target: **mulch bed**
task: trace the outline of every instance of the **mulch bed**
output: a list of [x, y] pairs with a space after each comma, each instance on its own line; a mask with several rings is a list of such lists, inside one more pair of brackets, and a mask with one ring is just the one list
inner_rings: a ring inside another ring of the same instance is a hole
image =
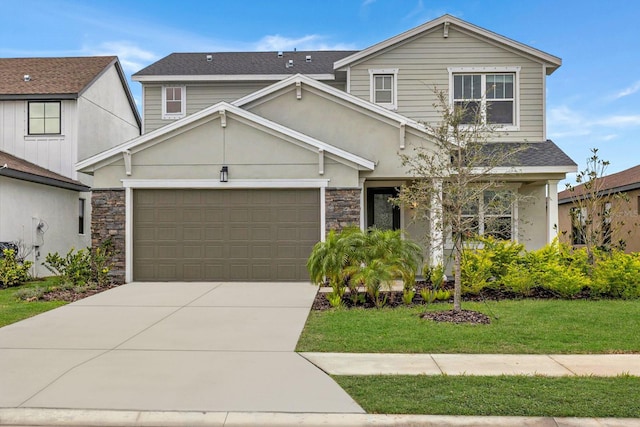
[[106, 284], [81, 290], [81, 291], [70, 289], [58, 289], [47, 292], [43, 295], [41, 299], [47, 301], [57, 300], [58, 301], [74, 302], [88, 297], [105, 291], [112, 288], [119, 286], [115, 284]]
[[[486, 288], [476, 295], [469, 294], [463, 295], [462, 300], [479, 302], [520, 299], [558, 299], [559, 295], [541, 287], [532, 288], [531, 294], [526, 297], [503, 288]], [[469, 310], [463, 310], [457, 311], [450, 310], [446, 311], [420, 313], [420, 318], [440, 322], [481, 324], [490, 324], [490, 318], [484, 314]], [[368, 295], [360, 294], [364, 296], [364, 301], [354, 304], [349, 298], [348, 292], [342, 299], [345, 308], [353, 308], [376, 309], [373, 301]], [[388, 299], [384, 307], [394, 308], [405, 305], [402, 298], [402, 291], [391, 291], [382, 293]], [[312, 310], [324, 311], [332, 308], [325, 294], [319, 292], [316, 296], [312, 306]], [[411, 305], [423, 305], [424, 301], [420, 294], [421, 289], [430, 286], [422, 281], [418, 281], [415, 286], [416, 292]], [[578, 299], [590, 299], [589, 289], [585, 289], [573, 298]], [[454, 285], [452, 280], [443, 286], [453, 294]], [[445, 302], [453, 303], [453, 297], [449, 300]]]

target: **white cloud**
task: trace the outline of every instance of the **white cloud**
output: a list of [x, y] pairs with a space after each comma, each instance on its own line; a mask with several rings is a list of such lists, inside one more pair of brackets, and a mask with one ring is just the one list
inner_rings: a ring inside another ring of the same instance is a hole
[[353, 49], [352, 45], [344, 44], [330, 44], [323, 41], [325, 37], [318, 35], [308, 35], [298, 38], [290, 38], [279, 35], [268, 35], [259, 40], [253, 48], [258, 51], [284, 51], [296, 49], [299, 50], [346, 50]]
[[133, 73], [138, 71], [154, 61], [158, 59], [158, 55], [150, 51], [142, 49], [134, 43], [127, 41], [107, 41], [95, 47], [84, 46], [83, 50], [91, 55], [117, 55], [126, 73]]
[[614, 98], [617, 99], [627, 96], [631, 95], [639, 91], [640, 91], [640, 81], [637, 81], [632, 85], [622, 90], [615, 95]]
[[364, 0], [362, 4], [362, 7], [365, 7], [375, 2], [377, 0]]
[[615, 139], [619, 136], [616, 134], [609, 134], [601, 137], [600, 139], [604, 141], [610, 141]]
[[640, 126], [640, 115], [616, 115], [612, 116], [606, 117], [595, 121], [594, 125], [598, 125], [617, 128], [622, 127], [636, 126]]

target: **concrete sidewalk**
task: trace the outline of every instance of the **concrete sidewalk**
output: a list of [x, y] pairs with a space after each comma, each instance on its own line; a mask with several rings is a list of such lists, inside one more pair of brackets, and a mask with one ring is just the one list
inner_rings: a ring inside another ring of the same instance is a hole
[[522, 417], [499, 417], [420, 415], [397, 415], [316, 413], [223, 412], [149, 412], [127, 411], [60, 410], [50, 409], [30, 410], [21, 409], [0, 409], [0, 426], [35, 426], [78, 427], [94, 426], [115, 427], [213, 427], [276, 426], [336, 426], [355, 427], [359, 426], [412, 427], [422, 426], [429, 427], [636, 427], [640, 424], [639, 419], [599, 418]]
[[500, 375], [586, 376], [608, 376], [629, 375], [640, 376], [640, 354], [574, 355], [524, 355], [502, 354], [364, 354], [342, 353], [310, 353], [299, 353], [321, 369], [331, 375], [475, 375], [483, 376]]

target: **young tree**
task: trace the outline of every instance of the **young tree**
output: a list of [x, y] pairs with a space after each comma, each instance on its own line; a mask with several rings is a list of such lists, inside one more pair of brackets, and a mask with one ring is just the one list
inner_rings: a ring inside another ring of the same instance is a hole
[[[435, 125], [425, 124], [432, 138], [423, 145], [416, 147], [411, 154], [400, 154], [402, 162], [414, 179], [402, 187], [396, 203], [410, 207], [416, 219], [428, 217], [431, 223], [431, 230], [425, 238], [432, 248], [442, 248], [444, 241], [450, 237], [453, 249], [454, 295], [454, 311], [461, 311], [461, 267], [464, 245], [464, 241], [480, 234], [490, 234], [500, 238], [511, 238], [511, 209], [515, 194], [505, 189], [503, 173], [517, 165], [517, 154], [526, 148], [527, 144], [492, 143], [488, 140], [496, 133], [496, 126], [486, 123], [487, 111], [482, 111], [476, 103], [450, 105], [448, 93], [434, 89], [437, 101], [434, 105], [442, 120]], [[482, 219], [479, 205], [483, 204]]]
[[[602, 159], [598, 156], [598, 148], [591, 148], [592, 155], [588, 158], [585, 169], [577, 173], [575, 186], [569, 183], [565, 186], [571, 195], [573, 206], [571, 210], [572, 220], [572, 241], [585, 246], [590, 264], [595, 262], [595, 250], [602, 249], [609, 252], [613, 247], [624, 248], [626, 242], [621, 236], [625, 215], [628, 210], [630, 201], [628, 195], [622, 192], [613, 192], [607, 181], [605, 174], [610, 162]], [[619, 237], [618, 241], [614, 241], [614, 237]]]

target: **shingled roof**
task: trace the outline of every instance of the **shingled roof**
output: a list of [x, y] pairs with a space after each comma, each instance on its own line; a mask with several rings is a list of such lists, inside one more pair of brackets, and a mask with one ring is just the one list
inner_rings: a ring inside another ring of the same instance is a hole
[[499, 166], [508, 167], [559, 167], [574, 168], [578, 165], [567, 155], [551, 140], [547, 140], [542, 142], [511, 142], [489, 143], [483, 147], [487, 158], [491, 158], [492, 153], [515, 153], [511, 156], [507, 156], [508, 160]]
[[[207, 53], [173, 53], [141, 70], [133, 75], [133, 80], [142, 80], [147, 76], [191, 76], [204, 75], [208, 76], [221, 75], [291, 75], [299, 73], [308, 75], [319, 74], [334, 74], [333, 65], [335, 61], [351, 55], [357, 51], [285, 51], [280, 57], [279, 52], [229, 52]], [[293, 65], [289, 66], [291, 60]], [[311, 58], [307, 62], [307, 57]]]
[[76, 97], [86, 88], [109, 66], [117, 61], [117, 56], [96, 56], [94, 57], [65, 57], [43, 58], [0, 58], [0, 96], [4, 99], [29, 95], [54, 95], [59, 96], [64, 95]]
[[77, 191], [88, 191], [91, 189], [80, 182], [56, 173], [32, 163], [4, 152], [0, 150], [0, 176], [5, 176], [13, 178], [42, 184]]
[[[599, 178], [594, 188], [598, 188], [600, 192], [612, 193], [628, 191], [640, 188], [640, 165], [619, 172]], [[566, 190], [558, 193], [558, 203], [562, 204], [571, 202], [585, 193], [585, 188], [584, 184], [574, 186], [574, 191]]]

